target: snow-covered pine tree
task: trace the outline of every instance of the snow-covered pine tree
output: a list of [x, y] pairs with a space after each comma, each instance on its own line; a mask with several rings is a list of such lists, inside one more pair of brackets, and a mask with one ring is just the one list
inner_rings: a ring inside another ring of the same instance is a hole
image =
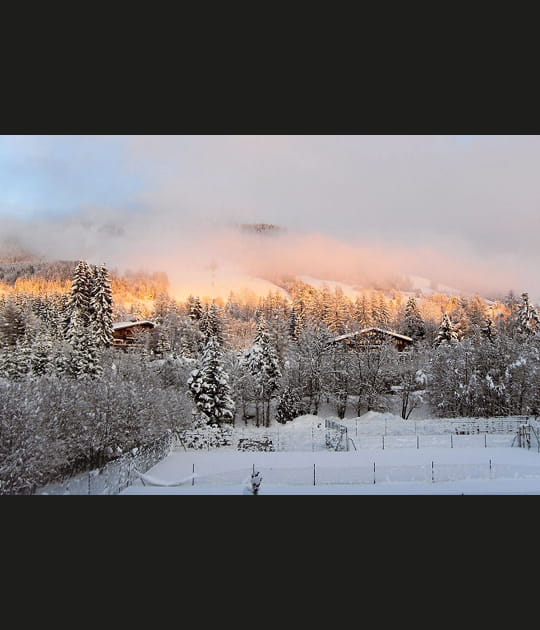
[[325, 283], [322, 288], [317, 292], [317, 300], [316, 298], [312, 312], [319, 320], [325, 322], [331, 307], [330, 303], [332, 298], [329, 286]]
[[211, 335], [206, 341], [201, 362], [201, 367], [192, 371], [188, 380], [188, 391], [195, 403], [194, 415], [209, 425], [220, 425], [233, 422], [235, 405], [231, 395], [231, 390], [229, 384], [229, 377], [223, 367], [222, 351], [219, 342]]
[[335, 287], [333, 294], [329, 294], [327, 307], [324, 318], [324, 322], [330, 332], [336, 335], [340, 335], [344, 333], [346, 328], [346, 303], [343, 291], [340, 287]]
[[381, 323], [380, 322], [381, 318], [380, 307], [381, 306], [378, 293], [377, 292], [373, 292], [370, 297], [369, 302], [369, 312], [372, 326], [381, 327]]
[[73, 350], [72, 346], [64, 339], [54, 340], [51, 353], [51, 372], [61, 377], [70, 375], [70, 361]]
[[454, 309], [449, 315], [453, 325], [454, 330], [457, 336], [458, 342], [470, 337], [472, 332], [471, 325], [466, 307], [466, 301], [462, 298]]
[[295, 313], [295, 328], [297, 338], [301, 331], [306, 325], [308, 317], [308, 311], [307, 307], [306, 302], [302, 297], [294, 297], [292, 307]]
[[372, 324], [371, 311], [369, 302], [365, 294], [362, 294], [362, 296], [356, 298], [354, 305], [354, 317], [357, 324], [360, 329], [370, 327]]
[[484, 325], [487, 317], [486, 310], [486, 304], [479, 295], [475, 295], [468, 301], [465, 309], [467, 314], [470, 325], [474, 328], [481, 329]]
[[448, 344], [452, 345], [458, 343], [458, 338], [457, 333], [453, 324], [449, 316], [446, 312], [443, 317], [433, 344], [436, 347], [442, 344]]
[[145, 349], [149, 355], [155, 358], [160, 358], [171, 352], [171, 344], [169, 338], [168, 330], [163, 326], [155, 326], [146, 336]]
[[62, 296], [58, 294], [51, 296], [46, 296], [42, 298], [41, 303], [36, 313], [38, 316], [43, 326], [46, 327], [52, 339], [63, 339], [62, 318]]
[[426, 333], [425, 324], [420, 312], [415, 298], [411, 296], [406, 303], [404, 314], [404, 325], [403, 334], [407, 335], [415, 340], [419, 340], [424, 338]]
[[111, 286], [108, 271], [104, 262], [100, 267], [96, 267], [94, 275], [94, 281], [91, 291], [89, 306], [94, 337], [98, 346], [109, 347], [112, 345], [113, 337], [113, 302]]
[[275, 418], [277, 422], [283, 424], [294, 419], [303, 413], [302, 401], [298, 393], [295, 388], [288, 386], [281, 393], [278, 399]]
[[378, 298], [378, 320], [376, 325], [384, 329], [388, 328], [390, 321], [390, 313], [387, 301], [383, 293], [381, 292]]
[[6, 378], [12, 380], [18, 380], [30, 372], [30, 351], [28, 345], [25, 341], [20, 341], [13, 345], [0, 346], [0, 378]]
[[[263, 412], [262, 417], [263, 425], [269, 426], [270, 412], [270, 403], [273, 396], [279, 388], [279, 380], [281, 377], [281, 372], [277, 355], [270, 341], [268, 333], [263, 317], [259, 316], [257, 324], [257, 333], [252, 347], [245, 352], [242, 362], [246, 369], [252, 376], [254, 380], [256, 389], [256, 403], [257, 425], [259, 424], [259, 410], [258, 401], [263, 403]], [[264, 403], [266, 403], [266, 408], [265, 410]]]
[[70, 323], [71, 339], [70, 343], [72, 350], [68, 362], [68, 370], [70, 375], [77, 379], [100, 376], [102, 372], [102, 367], [100, 364], [98, 346], [92, 328], [85, 325], [83, 318], [76, 310]]
[[71, 343], [73, 339], [76, 320], [86, 327], [90, 327], [91, 319], [90, 315], [91, 309], [90, 304], [94, 282], [94, 270], [86, 261], [80, 260], [75, 269], [70, 290], [68, 301], [66, 306], [67, 316], [65, 331], [66, 340]]
[[196, 359], [199, 349], [203, 345], [202, 338], [202, 334], [199, 329], [197, 322], [189, 317], [185, 315], [179, 318], [177, 326], [177, 331], [180, 338], [179, 340], [178, 347], [179, 352], [183, 357], [187, 358]]
[[200, 320], [203, 314], [203, 310], [202, 305], [198, 296], [189, 295], [186, 301], [186, 307], [188, 315], [192, 321], [196, 321]]
[[23, 339], [26, 329], [26, 318], [22, 308], [17, 305], [13, 299], [8, 299], [0, 312], [0, 344], [11, 345], [15, 345]]
[[521, 298], [516, 315], [517, 332], [527, 335], [531, 335], [540, 332], [540, 318], [535, 307], [530, 303], [528, 293], [525, 292], [521, 294]]
[[293, 305], [288, 320], [288, 332], [290, 339], [294, 342], [296, 342], [298, 338], [299, 328], [298, 323], [298, 319], [297, 315], [296, 310]]
[[35, 336], [30, 347], [30, 366], [32, 374], [41, 375], [48, 373], [53, 370], [53, 359], [52, 354], [53, 350], [52, 337], [47, 327], [43, 327]]
[[172, 307], [172, 302], [167, 292], [160, 292], [156, 297], [151, 317], [152, 320], [159, 325], [162, 325], [171, 311]]
[[212, 302], [211, 306], [207, 304], [199, 321], [199, 328], [203, 336], [204, 344], [212, 336], [222, 347], [224, 343], [224, 327], [223, 322], [216, 304]]
[[47, 297], [38, 295], [36, 296], [32, 296], [31, 302], [30, 306], [32, 311], [36, 316], [39, 320], [44, 321], [47, 313], [47, 307], [46, 303]]
[[286, 315], [277, 307], [273, 307], [264, 318], [269, 341], [275, 352], [280, 368], [282, 368], [286, 360], [288, 347], [291, 340], [289, 335], [288, 320], [288, 314]]

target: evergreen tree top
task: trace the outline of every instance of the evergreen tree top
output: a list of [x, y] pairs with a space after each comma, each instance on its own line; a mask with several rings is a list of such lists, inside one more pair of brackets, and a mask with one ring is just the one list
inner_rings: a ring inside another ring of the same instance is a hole
[[452, 322], [448, 313], [445, 312], [442, 319], [441, 323], [439, 327], [437, 335], [434, 341], [434, 345], [439, 345], [442, 343], [450, 343], [452, 344], [458, 341], [458, 336], [455, 327]]

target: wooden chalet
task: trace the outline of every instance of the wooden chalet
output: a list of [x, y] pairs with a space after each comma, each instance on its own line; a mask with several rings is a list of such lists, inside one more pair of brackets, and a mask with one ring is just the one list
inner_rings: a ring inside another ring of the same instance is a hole
[[385, 342], [389, 340], [393, 342], [398, 351], [403, 351], [414, 343], [413, 338], [387, 330], [375, 327], [369, 327], [357, 331], [341, 335], [331, 340], [328, 345], [340, 343], [344, 344], [352, 349], [363, 349], [378, 348]]
[[138, 320], [136, 321], [118, 322], [113, 324], [113, 347], [117, 347], [124, 348], [141, 346], [144, 342], [145, 336], [145, 332], [155, 328], [156, 324], [149, 320]]

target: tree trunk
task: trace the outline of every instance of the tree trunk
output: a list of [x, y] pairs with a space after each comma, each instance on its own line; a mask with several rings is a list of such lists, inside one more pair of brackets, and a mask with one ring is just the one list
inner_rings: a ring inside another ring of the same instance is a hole
[[356, 414], [359, 418], [361, 410], [361, 392], [358, 392], [357, 396], [358, 396], [356, 404]]
[[404, 390], [402, 396], [402, 402], [401, 417], [406, 420], [406, 415], [409, 397], [409, 392]]
[[246, 415], [247, 411], [245, 398], [242, 395], [242, 413], [245, 425], [247, 426], [247, 424], [248, 424]]

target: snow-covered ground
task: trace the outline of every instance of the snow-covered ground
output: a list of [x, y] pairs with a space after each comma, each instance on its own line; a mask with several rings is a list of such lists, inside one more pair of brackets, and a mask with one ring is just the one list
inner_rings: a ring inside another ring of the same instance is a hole
[[[314, 435], [324, 429], [324, 419], [316, 416], [303, 416], [282, 427], [280, 439], [289, 449], [272, 452], [248, 452], [236, 450], [234, 445], [206, 451], [178, 448], [120, 494], [244, 494], [252, 472], [259, 472], [263, 478], [258, 494], [540, 494], [540, 454], [537, 448], [525, 449], [512, 445], [512, 433], [453, 435], [450, 442], [449, 426], [458, 420], [440, 421], [441, 434], [432, 434], [428, 425], [417, 443], [414, 434], [387, 433], [385, 449], [378, 440], [384, 433], [384, 419], [387, 432], [397, 421], [388, 415], [370, 412], [358, 420], [376, 441], [366, 447], [338, 452], [319, 448], [320, 440], [306, 437], [306, 429], [313, 428]], [[268, 434], [269, 430], [257, 429], [245, 432], [251, 435], [255, 433]], [[347, 423], [350, 436], [356, 421]], [[412, 431], [412, 424], [401, 420], [402, 425]], [[298, 435], [297, 450], [290, 435]], [[391, 439], [401, 441], [396, 448]], [[474, 419], [459, 419], [462, 424]]]
[[[391, 414], [370, 411], [359, 418], [339, 422], [360, 446], [347, 451], [325, 450], [325, 418], [308, 414], [279, 427], [279, 437], [274, 426], [268, 429], [252, 427], [236, 430], [234, 445], [203, 451], [178, 447], [169, 455], [123, 491], [123, 495], [148, 494], [245, 494], [252, 472], [259, 472], [263, 478], [258, 495], [295, 494], [540, 494], [540, 452], [537, 443], [529, 449], [512, 446], [519, 418], [493, 419], [458, 418], [425, 420], [415, 423], [403, 420]], [[275, 452], [236, 451], [237, 439], [242, 436], [257, 437], [269, 436], [278, 447]], [[455, 430], [473, 424], [490, 433], [455, 434]]]
[[530, 494], [540, 494], [540, 455], [535, 449], [503, 448], [452, 449], [445, 448], [397, 449], [339, 452], [237, 452], [222, 448], [207, 452], [187, 451], [175, 451], [146, 473], [156, 482], [183, 481], [177, 486], [144, 485], [139, 479], [120, 494], [242, 494], [247, 480], [253, 470], [260, 472], [262, 479], [259, 494]]

